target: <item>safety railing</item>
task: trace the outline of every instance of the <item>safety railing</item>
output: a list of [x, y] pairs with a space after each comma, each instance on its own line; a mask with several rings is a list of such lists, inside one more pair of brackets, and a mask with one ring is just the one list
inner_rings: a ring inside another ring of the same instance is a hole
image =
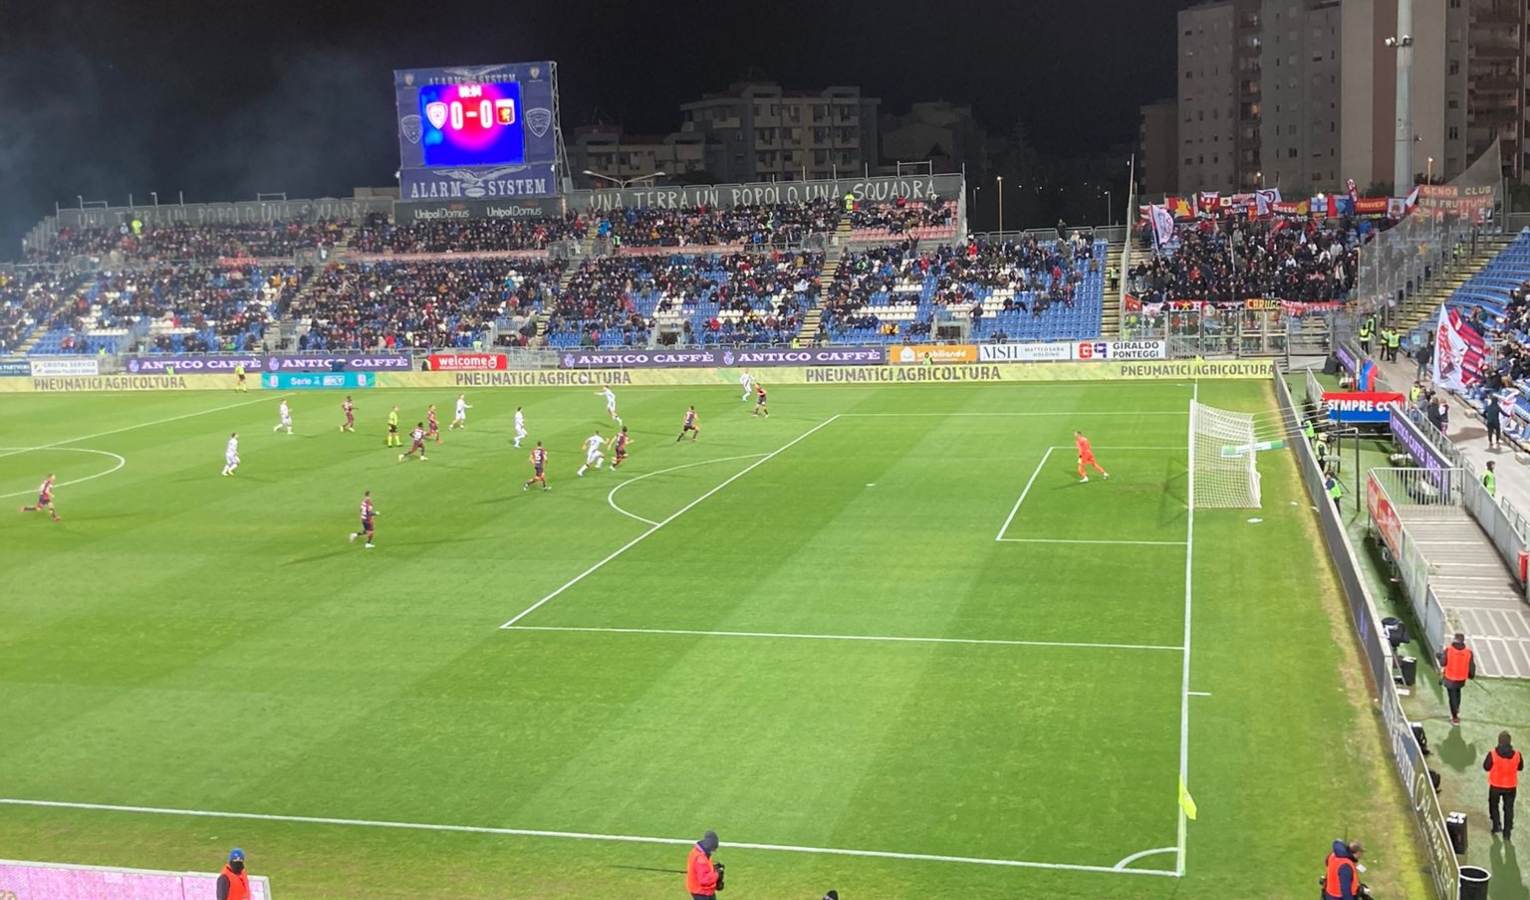
[[1384, 543], [1396, 566], [1411, 608], [1422, 630], [1421, 637], [1430, 653], [1443, 649], [1447, 625], [1443, 609], [1430, 584], [1428, 560], [1405, 522], [1460, 516], [1460, 492], [1450, 487], [1460, 481], [1459, 477], [1446, 478], [1443, 491], [1438, 484], [1438, 473], [1422, 469], [1372, 469], [1367, 480], [1366, 499], [1370, 528]]

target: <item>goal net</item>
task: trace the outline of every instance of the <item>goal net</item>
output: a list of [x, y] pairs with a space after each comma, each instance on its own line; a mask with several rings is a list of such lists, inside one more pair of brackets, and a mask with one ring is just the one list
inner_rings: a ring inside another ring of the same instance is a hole
[[1256, 467], [1257, 446], [1253, 415], [1222, 410], [1192, 401], [1190, 412], [1190, 456], [1192, 505], [1196, 508], [1261, 508], [1260, 476]]

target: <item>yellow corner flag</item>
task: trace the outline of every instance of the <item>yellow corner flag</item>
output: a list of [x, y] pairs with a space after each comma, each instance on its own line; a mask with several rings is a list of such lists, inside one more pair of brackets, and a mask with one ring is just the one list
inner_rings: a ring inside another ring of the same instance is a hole
[[1178, 802], [1188, 819], [1193, 820], [1197, 819], [1197, 806], [1188, 789], [1182, 776], [1179, 781], [1179, 795]]

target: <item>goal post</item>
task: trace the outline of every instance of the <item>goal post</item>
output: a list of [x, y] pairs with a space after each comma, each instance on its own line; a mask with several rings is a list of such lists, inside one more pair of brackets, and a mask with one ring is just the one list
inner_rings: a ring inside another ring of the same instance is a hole
[[1191, 476], [1190, 497], [1193, 508], [1261, 508], [1260, 476], [1256, 464], [1257, 452], [1265, 447], [1256, 440], [1254, 415], [1228, 411], [1204, 405], [1192, 400], [1190, 406], [1190, 456]]

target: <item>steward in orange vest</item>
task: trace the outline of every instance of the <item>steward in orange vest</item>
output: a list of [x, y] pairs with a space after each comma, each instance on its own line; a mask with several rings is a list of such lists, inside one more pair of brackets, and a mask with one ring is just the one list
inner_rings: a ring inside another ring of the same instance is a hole
[[[1514, 804], [1517, 792], [1518, 773], [1523, 770], [1523, 759], [1521, 753], [1513, 747], [1510, 732], [1504, 731], [1499, 734], [1497, 746], [1487, 754], [1482, 767], [1488, 774], [1489, 792], [1488, 803], [1493, 835], [1502, 832], [1505, 841], [1510, 841], [1514, 819]], [[1500, 820], [1500, 802], [1502, 806], [1502, 817]]]
[[687, 890], [695, 900], [705, 900], [716, 897], [716, 892], [723, 888], [723, 865], [712, 862], [711, 855], [718, 848], [719, 842], [716, 832], [707, 831], [702, 839], [693, 845], [688, 858], [686, 880]]
[[235, 848], [229, 853], [229, 860], [218, 877], [216, 884], [216, 892], [217, 900], [250, 900], [249, 875], [245, 870], [245, 857], [243, 849]]
[[1465, 644], [1464, 634], [1459, 632], [1454, 635], [1454, 641], [1439, 654], [1438, 659], [1442, 667], [1443, 683], [1446, 689], [1451, 715], [1452, 724], [1459, 724], [1459, 713], [1462, 689], [1468, 680], [1476, 678], [1476, 668], [1474, 654]]
[[1357, 897], [1360, 886], [1357, 867], [1357, 861], [1364, 848], [1359, 841], [1348, 843], [1337, 839], [1332, 846], [1332, 851], [1326, 860], [1326, 873], [1323, 891], [1324, 900], [1353, 900]]

